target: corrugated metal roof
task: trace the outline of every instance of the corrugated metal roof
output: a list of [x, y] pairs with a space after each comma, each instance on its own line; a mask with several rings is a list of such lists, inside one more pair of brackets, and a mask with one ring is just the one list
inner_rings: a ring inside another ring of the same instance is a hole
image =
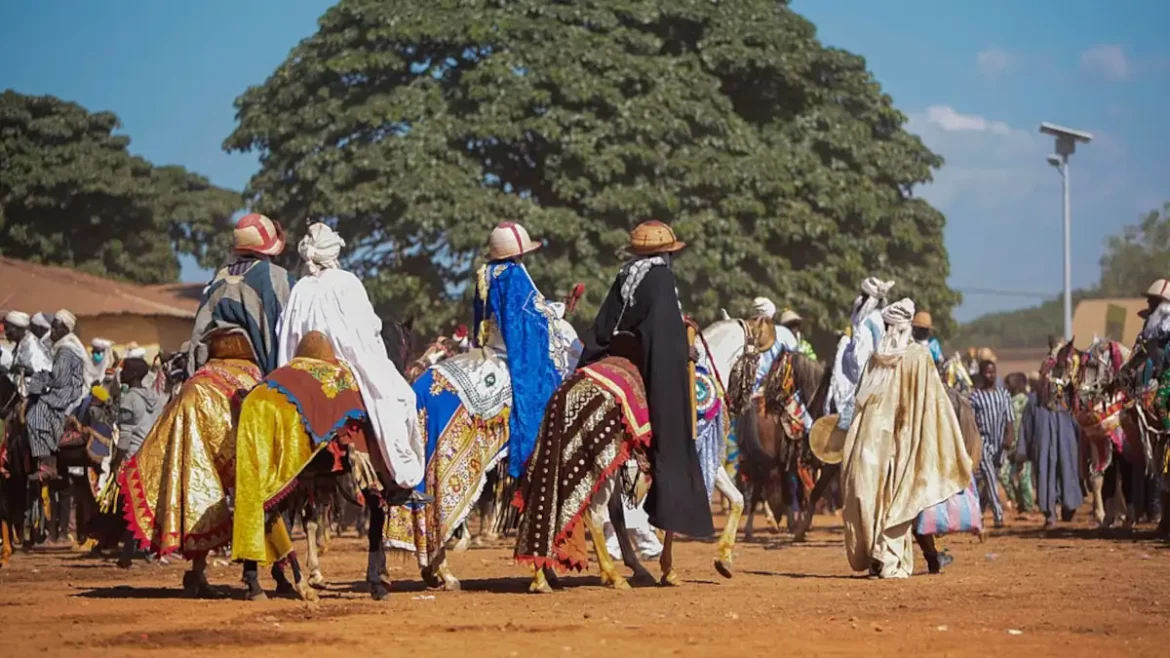
[[5, 311], [16, 309], [31, 314], [38, 312], [53, 313], [62, 308], [68, 309], [79, 318], [113, 314], [194, 318], [204, 285], [200, 284], [170, 284], [147, 286], [107, 279], [67, 268], [43, 265], [0, 256], [0, 309]]

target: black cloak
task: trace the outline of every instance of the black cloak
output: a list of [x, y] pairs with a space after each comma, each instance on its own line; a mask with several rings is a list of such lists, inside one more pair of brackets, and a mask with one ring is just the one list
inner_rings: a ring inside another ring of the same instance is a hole
[[652, 483], [644, 505], [652, 525], [663, 530], [698, 538], [710, 536], [715, 532], [692, 430], [694, 391], [689, 391], [689, 345], [676, 291], [675, 277], [669, 266], [651, 267], [635, 292], [632, 304], [623, 312], [621, 287], [626, 275], [619, 274], [599, 312], [584, 346], [579, 368], [611, 355], [615, 331], [630, 332], [640, 341], [641, 359], [632, 359], [644, 378], [652, 430], [652, 440], [648, 454], [652, 470]]

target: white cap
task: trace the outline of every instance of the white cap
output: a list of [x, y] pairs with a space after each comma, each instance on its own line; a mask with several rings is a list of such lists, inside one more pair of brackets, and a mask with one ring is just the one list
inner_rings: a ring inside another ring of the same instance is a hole
[[47, 316], [41, 312], [39, 312], [31, 317], [31, 324], [37, 326], [47, 329], [51, 328], [51, 323]]
[[780, 320], [780, 325], [786, 325], [793, 322], [800, 322], [804, 319], [792, 310], [787, 308], [781, 313]]
[[100, 337], [92, 339], [91, 344], [94, 350], [101, 351], [106, 350], [112, 347], [113, 345], [112, 341]]
[[28, 314], [14, 310], [7, 313], [4, 319], [4, 323], [21, 328], [28, 328], [30, 324], [30, 317]]
[[775, 317], [776, 309], [775, 304], [769, 299], [762, 297], [757, 297], [753, 302], [753, 306], [757, 316], [765, 316], [769, 318]]
[[1146, 294], [1148, 297], [1152, 297], [1160, 299], [1164, 301], [1170, 301], [1170, 282], [1165, 279], [1158, 279], [1149, 287]]
[[75, 328], [76, 322], [76, 318], [73, 313], [65, 309], [61, 309], [54, 315], [54, 319], [61, 322], [71, 331]]

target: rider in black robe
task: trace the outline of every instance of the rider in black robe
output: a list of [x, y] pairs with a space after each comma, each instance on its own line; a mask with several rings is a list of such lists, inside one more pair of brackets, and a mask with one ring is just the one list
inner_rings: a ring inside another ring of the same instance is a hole
[[[682, 247], [668, 226], [657, 222], [649, 222], [635, 229], [630, 246], [636, 258], [622, 268], [598, 314], [584, 348], [579, 366], [588, 365], [614, 353], [625, 355], [617, 345], [624, 334], [632, 334], [640, 345], [641, 358], [635, 360], [645, 384], [653, 437], [649, 452], [652, 471], [652, 481], [645, 507], [652, 525], [663, 530], [694, 537], [706, 537], [715, 533], [694, 439], [692, 423], [694, 391], [690, 391], [688, 366], [690, 350], [677, 294], [675, 278], [670, 268], [671, 254]], [[623, 286], [631, 279], [635, 281], [640, 280], [628, 298], [623, 298]]]

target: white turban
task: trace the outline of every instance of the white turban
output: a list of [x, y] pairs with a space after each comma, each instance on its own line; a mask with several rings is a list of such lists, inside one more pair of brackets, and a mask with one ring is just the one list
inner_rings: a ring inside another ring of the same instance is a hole
[[299, 243], [298, 251], [311, 274], [315, 274], [324, 269], [339, 267], [338, 257], [341, 249], [345, 245], [345, 241], [325, 223], [315, 223], [309, 227], [307, 235]]
[[24, 328], [28, 328], [30, 324], [30, 317], [28, 314], [14, 310], [7, 313], [4, 319], [4, 322], [15, 327]]
[[126, 358], [138, 358], [145, 359], [147, 353], [145, 348], [141, 347], [135, 347], [137, 348], [130, 349], [127, 353]]
[[65, 309], [61, 309], [54, 315], [54, 319], [60, 322], [66, 326], [71, 333], [74, 329], [76, 324], [76, 318], [74, 314]]
[[861, 285], [862, 292], [871, 297], [877, 299], [884, 299], [895, 284], [893, 281], [883, 281], [874, 277], [868, 277]]
[[753, 302], [753, 306], [757, 316], [765, 316], [769, 318], [774, 317], [776, 310], [775, 304], [769, 299], [762, 297], [757, 297]]
[[112, 341], [102, 338], [93, 338], [91, 343], [92, 348], [97, 351], [104, 351], [110, 349], [113, 345]]
[[41, 312], [37, 312], [31, 319], [31, 324], [37, 326], [47, 329], [51, 328], [51, 324], [48, 318]]
[[912, 320], [915, 313], [915, 306], [912, 300], [906, 298], [889, 305], [882, 310], [881, 315], [888, 327], [877, 350], [883, 353], [895, 353], [903, 350], [909, 345], [912, 335]]

